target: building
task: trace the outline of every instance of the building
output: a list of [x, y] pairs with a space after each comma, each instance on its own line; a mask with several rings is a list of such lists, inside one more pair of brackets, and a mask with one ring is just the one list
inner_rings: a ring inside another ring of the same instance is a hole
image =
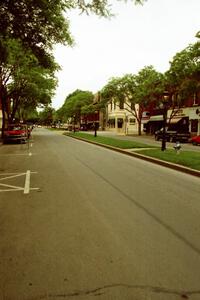
[[[119, 134], [126, 134], [124, 135], [133, 134], [137, 134], [138, 132], [138, 124], [137, 120], [133, 114], [129, 111], [130, 109], [128, 105], [126, 103], [122, 102], [118, 104], [114, 101], [110, 101], [110, 102], [107, 106], [107, 114], [106, 112], [107, 123], [106, 128], [107, 130], [115, 132]], [[140, 110], [139, 109], [139, 105], [136, 105], [136, 111]]]
[[[167, 112], [167, 123], [173, 125], [173, 127], [181, 130], [187, 127], [188, 131], [190, 132], [192, 136], [196, 135], [200, 135], [200, 95], [197, 97], [192, 97], [184, 101], [181, 107], [169, 108]], [[163, 110], [157, 107], [155, 103], [149, 106], [144, 113], [142, 120], [144, 131], [148, 134], [154, 134], [156, 130], [162, 128], [163, 124]], [[173, 112], [173, 117], [171, 117]]]

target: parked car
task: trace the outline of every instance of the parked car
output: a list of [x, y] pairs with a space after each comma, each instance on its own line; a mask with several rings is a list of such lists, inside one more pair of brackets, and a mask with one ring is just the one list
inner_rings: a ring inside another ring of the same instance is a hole
[[[167, 127], [166, 130], [165, 137], [166, 141], [171, 142], [177, 142], [175, 141], [184, 142], [188, 142], [190, 138], [190, 133], [188, 132], [179, 132], [175, 130], [169, 130]], [[163, 128], [160, 128], [162, 129], [156, 131], [155, 134], [155, 140], [160, 141], [158, 140], [162, 140], [163, 136]]]
[[198, 145], [199, 144], [200, 146], [200, 135], [196, 136], [195, 136], [190, 139], [190, 142], [194, 145]]
[[4, 136], [3, 141], [4, 143], [15, 142], [25, 143], [29, 137], [30, 135], [30, 129], [28, 129], [28, 126], [24, 124], [9, 124], [5, 130], [4, 131]]

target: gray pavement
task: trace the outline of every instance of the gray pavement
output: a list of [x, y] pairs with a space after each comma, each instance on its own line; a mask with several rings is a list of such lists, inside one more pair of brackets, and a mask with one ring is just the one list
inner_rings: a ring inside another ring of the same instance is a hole
[[[107, 145], [100, 144], [97, 142], [85, 140], [85, 141], [89, 143], [93, 143], [98, 145], [130, 156], [134, 156], [136, 158], [151, 162], [156, 164], [170, 168], [181, 172], [200, 177], [200, 171], [186, 167], [184, 166], [161, 160], [138, 153], [138, 150], [142, 150], [142, 148], [138, 149], [134, 148], [135, 149], [122, 149], [114, 147]], [[126, 136], [117, 134], [113, 132], [105, 131], [99, 131], [98, 133], [99, 135], [112, 137], [117, 139], [121, 139], [140, 142], [143, 143], [154, 146], [159, 146], [157, 145], [162, 143], [154, 140], [152, 136]], [[199, 151], [200, 147], [195, 148], [193, 145], [187, 144], [181, 145], [181, 150], [188, 151]], [[174, 144], [172, 143], [166, 143], [166, 147], [169, 149], [173, 149]], [[95, 134], [91, 131], [90, 131], [86, 133], [92, 134]], [[80, 139], [78, 136], [77, 140], [78, 139], [84, 140], [84, 138]], [[75, 138], [77, 137], [72, 137]]]
[[[199, 203], [200, 183], [198, 178], [140, 160], [94, 145], [75, 140], [44, 129], [37, 129], [33, 134], [33, 140], [29, 148], [25, 145], [3, 145], [0, 149], [0, 255], [0, 300], [77, 299], [129, 300], [177, 300], [181, 299], [200, 300], [200, 239]], [[28, 193], [24, 194], [25, 186]], [[8, 188], [11, 191], [1, 191]]]

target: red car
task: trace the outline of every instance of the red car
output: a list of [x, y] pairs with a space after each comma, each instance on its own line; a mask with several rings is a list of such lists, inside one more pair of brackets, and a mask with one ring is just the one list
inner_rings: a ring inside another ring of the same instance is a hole
[[190, 141], [193, 145], [197, 145], [200, 144], [200, 135], [196, 136], [195, 136], [190, 139]]
[[27, 125], [21, 124], [11, 124], [5, 129], [4, 134], [3, 143], [16, 142], [25, 143], [29, 137], [29, 133]]

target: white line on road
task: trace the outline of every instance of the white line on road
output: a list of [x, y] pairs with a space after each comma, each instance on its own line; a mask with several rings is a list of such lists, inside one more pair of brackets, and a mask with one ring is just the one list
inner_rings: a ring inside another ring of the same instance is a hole
[[0, 186], [8, 187], [16, 190], [23, 190], [23, 188], [17, 186], [4, 184], [0, 183]]
[[[30, 176], [31, 174], [35, 174], [38, 172], [32, 172], [29, 170], [26, 171], [28, 172], [20, 173], [6, 173], [0, 174], [0, 188], [0, 192], [20, 191], [24, 191], [24, 194], [28, 194], [31, 190], [39, 190], [39, 188], [31, 188], [30, 185]], [[3, 180], [7, 180], [19, 177], [21, 176], [25, 176], [25, 183], [24, 187], [14, 185], [10, 185], [2, 183], [1, 183]], [[7, 176], [5, 177], [1, 177], [2, 176]], [[3, 188], [5, 189], [1, 189], [1, 187]]]
[[25, 179], [24, 194], [28, 194], [30, 190], [30, 174], [31, 174], [30, 170], [27, 170]]
[[[17, 174], [5, 177], [1, 178], [0, 177], [0, 181], [7, 180], [7, 179], [19, 177], [24, 175], [27, 173], [19, 173], [21, 174]], [[3, 175], [7, 175], [9, 174], [5, 174]], [[0, 173], [0, 175], [1, 175], [1, 174]]]
[[[29, 155], [30, 157], [30, 153], [20, 153], [16, 154], [0, 154], [0, 158], [2, 156], [25, 156]], [[34, 153], [31, 153], [31, 157], [33, 154]], [[35, 156], [35, 153], [34, 154]]]

